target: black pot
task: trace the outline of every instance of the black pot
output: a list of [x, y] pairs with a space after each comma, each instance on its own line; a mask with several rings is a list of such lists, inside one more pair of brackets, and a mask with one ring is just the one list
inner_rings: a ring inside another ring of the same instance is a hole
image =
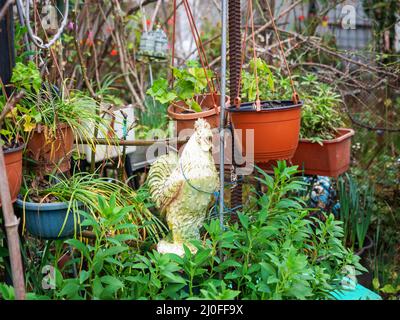
[[367, 235], [365, 239], [365, 243], [363, 247], [358, 251], [355, 254], [359, 256], [361, 258], [360, 263], [369, 271], [357, 276], [357, 280], [359, 284], [367, 288], [372, 288], [373, 274], [373, 269], [372, 271], [368, 262], [368, 258], [370, 257], [374, 244], [373, 240]]

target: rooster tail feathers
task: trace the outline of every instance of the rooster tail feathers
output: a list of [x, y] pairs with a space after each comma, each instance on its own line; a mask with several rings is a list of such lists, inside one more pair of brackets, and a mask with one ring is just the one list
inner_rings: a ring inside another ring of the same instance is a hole
[[178, 155], [174, 152], [170, 152], [170, 153], [159, 157], [152, 165], [149, 171], [148, 179], [148, 183], [150, 195], [153, 201], [158, 209], [162, 209], [169, 201], [169, 199], [173, 197], [173, 195], [169, 195], [166, 189], [168, 189], [167, 185], [168, 179], [171, 175], [171, 174], [177, 166], [178, 162]]

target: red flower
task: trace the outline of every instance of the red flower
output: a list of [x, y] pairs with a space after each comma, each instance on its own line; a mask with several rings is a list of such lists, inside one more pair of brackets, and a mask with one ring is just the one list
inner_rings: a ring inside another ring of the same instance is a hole
[[167, 24], [169, 25], [173, 25], [174, 24], [174, 20], [173, 17], [169, 19], [168, 18]]
[[300, 21], [304, 21], [305, 18], [304, 15], [300, 15], [299, 18]]
[[146, 21], [146, 25], [149, 26], [150, 26], [151, 22], [151, 20], [147, 19]]
[[118, 53], [119, 52], [115, 49], [112, 49], [110, 53], [111, 56], [116, 56]]

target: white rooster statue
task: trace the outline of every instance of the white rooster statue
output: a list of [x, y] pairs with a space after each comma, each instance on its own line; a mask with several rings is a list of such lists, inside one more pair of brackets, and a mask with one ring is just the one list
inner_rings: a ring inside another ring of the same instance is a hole
[[207, 209], [214, 192], [218, 190], [219, 182], [218, 175], [212, 155], [212, 133], [209, 123], [202, 119], [198, 119], [195, 123], [195, 130], [186, 145], [180, 157], [174, 152], [159, 157], [152, 165], [149, 171], [148, 182], [151, 197], [158, 209], [166, 216], [166, 220], [172, 233], [173, 244], [163, 240], [158, 243], [157, 250], [161, 253], [175, 253], [179, 255], [184, 255], [183, 243], [189, 247], [192, 252], [197, 251], [187, 241], [193, 239], [200, 239], [199, 230], [203, 223], [207, 213]]

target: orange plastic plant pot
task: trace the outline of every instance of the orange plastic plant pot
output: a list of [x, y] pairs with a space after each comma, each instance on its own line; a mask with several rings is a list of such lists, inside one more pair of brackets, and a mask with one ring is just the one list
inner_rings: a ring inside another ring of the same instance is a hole
[[[22, 157], [24, 145], [16, 148], [10, 149], [4, 151], [5, 164], [11, 198], [12, 202], [15, 202], [19, 193], [21, 187], [22, 179]], [[0, 200], [0, 208], [1, 206], [1, 198]]]
[[74, 137], [72, 129], [66, 124], [63, 123], [58, 125], [54, 136], [49, 136], [45, 134], [50, 130], [45, 127], [40, 125], [34, 131], [27, 145], [27, 156], [36, 162], [33, 166], [38, 173], [43, 174], [50, 174], [57, 167], [57, 171], [64, 172], [68, 171], [70, 168], [70, 164], [71, 152], [73, 147]]
[[339, 128], [337, 138], [330, 140], [324, 140], [322, 147], [319, 143], [314, 143], [307, 139], [301, 139], [295, 154], [292, 160], [292, 163], [299, 166], [299, 170], [304, 170], [304, 174], [311, 175], [317, 175], [333, 177], [337, 177], [349, 169], [350, 162], [351, 138], [354, 134], [354, 130], [346, 128]]
[[[248, 159], [253, 157], [255, 163], [266, 163], [272, 160], [282, 160], [292, 158], [298, 145], [300, 126], [302, 102], [295, 104], [291, 101], [263, 101], [261, 104], [261, 111], [256, 111], [252, 106], [253, 103], [243, 103], [238, 110], [233, 106], [227, 109], [230, 113], [235, 132], [241, 129], [241, 142], [242, 154]], [[246, 154], [246, 135], [251, 133], [245, 131], [254, 129], [254, 154]]]

